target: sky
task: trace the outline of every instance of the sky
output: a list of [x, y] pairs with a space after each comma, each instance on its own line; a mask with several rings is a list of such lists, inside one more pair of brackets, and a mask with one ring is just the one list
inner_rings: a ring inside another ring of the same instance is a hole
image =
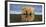
[[13, 13], [13, 11], [15, 11], [14, 14], [18, 14], [22, 12], [21, 11], [22, 7], [27, 6], [34, 7], [35, 13], [36, 14], [37, 14], [41, 15], [42, 11], [42, 5], [30, 5], [18, 4], [10, 4], [10, 10], [11, 12], [9, 13]]

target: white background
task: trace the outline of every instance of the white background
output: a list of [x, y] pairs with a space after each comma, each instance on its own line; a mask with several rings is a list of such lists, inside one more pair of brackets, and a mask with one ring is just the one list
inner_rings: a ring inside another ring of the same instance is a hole
[[[0, 27], [6, 27], [4, 26], [5, 22], [5, 1], [4, 0], [0, 0]], [[23, 26], [26, 27], [46, 27], [46, 24], [42, 25], [35, 25]], [[40, 2], [39, 0], [32, 0], [30, 1]], [[41, 2], [44, 2], [46, 1], [46, 0], [45, 1], [41, 0]], [[46, 15], [46, 11], [45, 14]], [[46, 16], [44, 17], [46, 18]], [[22, 25], [21, 27], [23, 27]], [[46, 9], [45, 8], [45, 10], [46, 10]]]

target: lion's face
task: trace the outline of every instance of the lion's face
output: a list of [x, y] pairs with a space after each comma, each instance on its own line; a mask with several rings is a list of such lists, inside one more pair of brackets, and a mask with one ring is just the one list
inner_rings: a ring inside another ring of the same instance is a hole
[[33, 17], [34, 17], [33, 14], [33, 9], [29, 7], [25, 7], [27, 8], [24, 8], [22, 12], [23, 12], [22, 15], [23, 13], [22, 17], [22, 21], [32, 21]]

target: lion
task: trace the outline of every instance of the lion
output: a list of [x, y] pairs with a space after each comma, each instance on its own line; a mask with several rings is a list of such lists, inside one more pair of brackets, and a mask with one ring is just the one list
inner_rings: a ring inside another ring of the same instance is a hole
[[29, 22], [34, 20], [34, 11], [32, 7], [24, 7], [22, 10], [22, 16], [21, 14], [22, 18], [21, 17], [22, 21], [26, 21]]

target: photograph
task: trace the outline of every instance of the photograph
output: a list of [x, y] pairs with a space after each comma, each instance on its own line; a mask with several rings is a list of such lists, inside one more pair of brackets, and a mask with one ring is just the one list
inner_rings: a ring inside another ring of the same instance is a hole
[[37, 24], [44, 23], [44, 4], [36, 3], [28, 3], [16, 2], [8, 2], [7, 5], [7, 11], [8, 9], [7, 13], [9, 13], [7, 15], [8, 19], [7, 17], [8, 25], [17, 25], [30, 24]]
[[12, 23], [17, 22], [25, 22], [38, 21], [42, 21], [42, 6], [40, 5], [30, 5], [18, 4], [10, 4], [10, 21], [11, 23], [14, 22]]

